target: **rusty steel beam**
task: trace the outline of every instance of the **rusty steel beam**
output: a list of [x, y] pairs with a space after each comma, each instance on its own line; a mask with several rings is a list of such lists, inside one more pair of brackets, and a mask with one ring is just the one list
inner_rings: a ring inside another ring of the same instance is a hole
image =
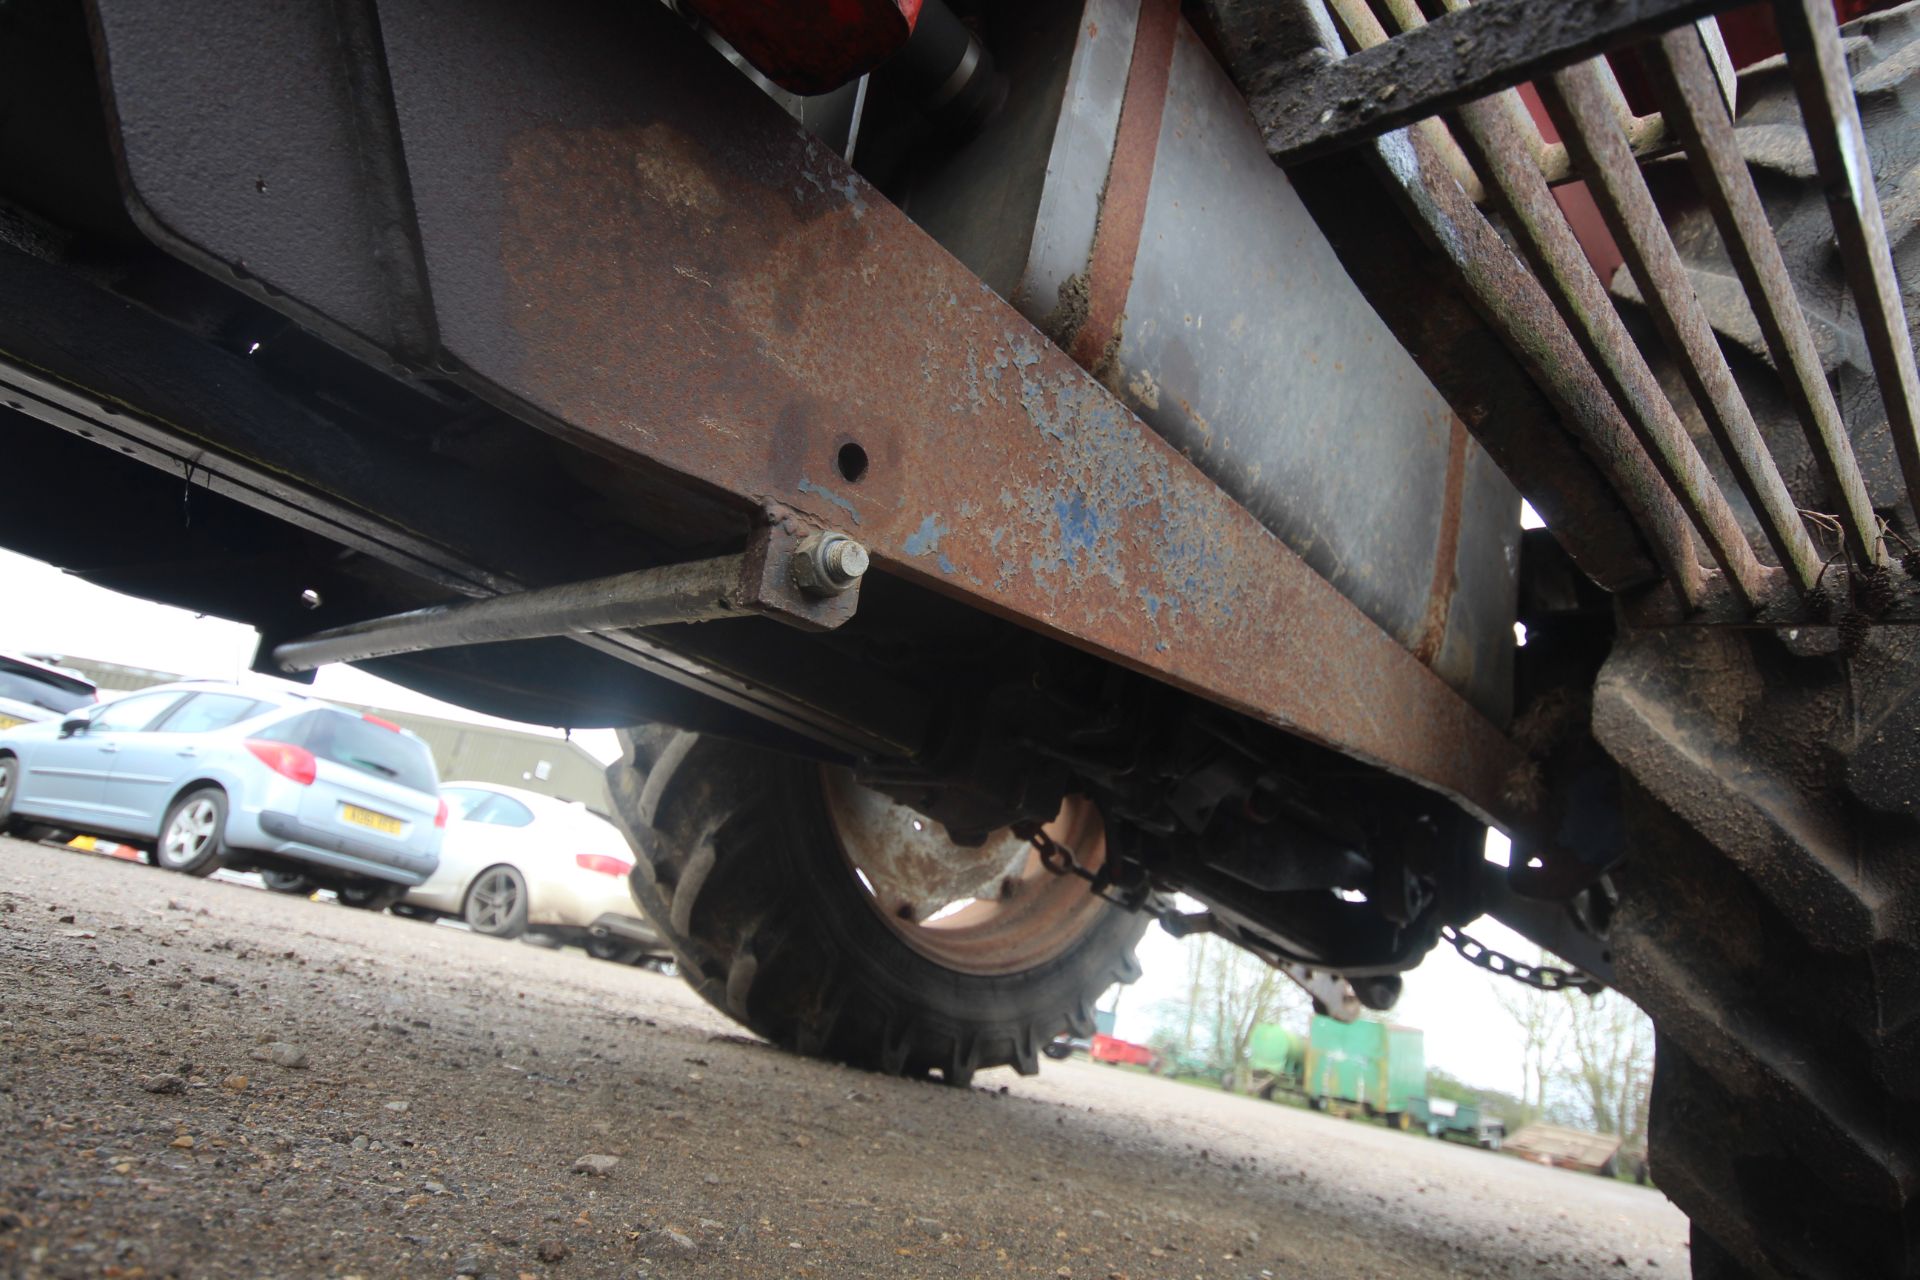
[[1515, 94], [1507, 93], [1459, 108], [1457, 133], [1506, 216], [1523, 253], [1546, 286], [1558, 310], [1571, 321], [1574, 336], [1658, 470], [1663, 481], [1696, 526], [1740, 607], [1755, 611], [1769, 603], [1768, 571], [1758, 562], [1726, 500], [1628, 332], [1557, 205], [1526, 144], [1525, 114]]
[[1761, 436], [1619, 124], [1601, 62], [1590, 62], [1561, 71], [1538, 83], [1539, 91], [1646, 303], [1655, 326], [1676, 359], [1685, 383], [1780, 561], [1803, 592], [1814, 588], [1823, 562], [1807, 532], [1802, 516]]
[[1264, 77], [1272, 87], [1254, 96], [1251, 105], [1277, 163], [1289, 165], [1379, 136], [1644, 37], [1738, 5], [1745, 0], [1586, 0], [1576, 3], [1535, 0], [1479, 0], [1353, 56], [1290, 68], [1291, 74]]
[[1865, 137], [1832, 6], [1827, 0], [1777, 0], [1774, 11], [1816, 164], [1822, 181], [1848, 281], [1858, 302], [1858, 313], [1886, 413], [1896, 454], [1910, 500], [1920, 502], [1920, 383], [1899, 280], [1896, 276]]
[[1644, 61], [1670, 126], [1680, 139], [1698, 187], [1711, 212], [1754, 313], [1786, 396], [1802, 425], [1811, 454], [1828, 491], [1835, 495], [1848, 549], [1858, 564], [1877, 559], [1878, 524], [1849, 436], [1785, 262], [1737, 140], [1711, 57], [1697, 31], [1676, 31], [1647, 49]]
[[[677, 28], [665, 10], [622, 8], [611, 34], [605, 10], [563, 5], [531, 49], [517, 3], [416, 1], [382, 6], [382, 28], [448, 376], [591, 447], [637, 459], [744, 503], [781, 503], [860, 539], [880, 566], [1356, 758], [1446, 792], [1497, 821], [1516, 749], [1501, 733], [834, 156]], [[490, 88], [504, 79], [517, 85], [510, 103]]]

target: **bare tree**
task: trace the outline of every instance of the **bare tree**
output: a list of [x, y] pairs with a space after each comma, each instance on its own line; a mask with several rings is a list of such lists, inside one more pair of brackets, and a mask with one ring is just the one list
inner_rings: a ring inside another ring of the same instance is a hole
[[1630, 1002], [1613, 991], [1592, 998], [1570, 992], [1565, 994], [1567, 1038], [1566, 1071], [1586, 1110], [1588, 1123], [1597, 1133], [1616, 1134], [1631, 1143], [1644, 1136], [1652, 1075], [1653, 1037], [1650, 1019]]
[[1505, 978], [1489, 977], [1492, 994], [1520, 1030], [1522, 1039], [1522, 1074], [1521, 1101], [1535, 1116], [1545, 1109], [1549, 1086], [1558, 1069], [1569, 1006], [1556, 994], [1518, 985]]
[[1308, 1000], [1289, 979], [1259, 958], [1220, 939], [1198, 934], [1183, 941], [1187, 961], [1188, 997], [1184, 1005], [1166, 1004], [1153, 1042], [1160, 1050], [1201, 1054], [1217, 1068], [1227, 1073], [1233, 1087], [1245, 1091], [1250, 1081], [1249, 1052], [1254, 1032], [1259, 1026], [1305, 1010]]
[[1493, 995], [1522, 1033], [1522, 1102], [1533, 1117], [1551, 1109], [1557, 1117], [1584, 1124], [1594, 1132], [1619, 1135], [1630, 1144], [1644, 1137], [1652, 1074], [1653, 1035], [1650, 1020], [1627, 1000], [1612, 991], [1593, 998], [1577, 992], [1544, 992], [1490, 977]]
[[1217, 944], [1212, 948], [1202, 997], [1212, 1006], [1215, 1020], [1214, 1059], [1230, 1071], [1233, 1089], [1244, 1093], [1250, 1086], [1249, 1050], [1255, 1029], [1263, 1024], [1278, 1022], [1284, 1015], [1305, 1009], [1307, 998], [1290, 979], [1260, 958], [1236, 946]]

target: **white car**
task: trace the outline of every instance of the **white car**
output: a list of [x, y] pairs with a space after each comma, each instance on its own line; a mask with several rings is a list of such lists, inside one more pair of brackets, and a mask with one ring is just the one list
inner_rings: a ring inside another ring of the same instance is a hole
[[414, 916], [458, 916], [477, 932], [508, 939], [532, 932], [582, 944], [597, 957], [631, 963], [670, 955], [667, 946], [638, 910], [627, 884], [634, 858], [621, 831], [580, 804], [490, 783], [455, 781], [441, 788], [451, 816], [436, 874], [408, 892], [396, 910]]
[[78, 673], [18, 654], [0, 653], [0, 730], [63, 717], [87, 708], [98, 701], [97, 687]]

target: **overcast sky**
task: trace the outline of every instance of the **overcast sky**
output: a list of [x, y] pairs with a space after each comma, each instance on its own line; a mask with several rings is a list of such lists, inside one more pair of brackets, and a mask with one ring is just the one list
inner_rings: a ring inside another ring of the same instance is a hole
[[[231, 679], [248, 670], [257, 637], [251, 628], [142, 601], [97, 588], [36, 561], [0, 549], [0, 650], [57, 653], [194, 676]], [[1428, 1064], [1479, 1085], [1518, 1092], [1521, 1079], [1521, 1041], [1516, 1028], [1494, 999], [1491, 985], [1501, 981], [1471, 966], [1444, 945], [1409, 977], [1395, 1020], [1424, 1030]], [[1154, 926], [1139, 949], [1144, 978], [1121, 996], [1118, 1035], [1143, 1041], [1153, 1028], [1156, 1005], [1184, 994], [1182, 945]], [[344, 666], [329, 666], [319, 671], [313, 691], [324, 697], [481, 723], [508, 724], [446, 704]], [[1484, 920], [1470, 930], [1491, 946], [1530, 958], [1536, 950], [1500, 925]], [[583, 731], [573, 735], [588, 751], [609, 762], [619, 755], [612, 731]]]

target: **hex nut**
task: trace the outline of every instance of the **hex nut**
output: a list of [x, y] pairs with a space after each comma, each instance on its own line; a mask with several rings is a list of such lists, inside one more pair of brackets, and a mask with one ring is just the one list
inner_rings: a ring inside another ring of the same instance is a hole
[[862, 544], [841, 532], [814, 533], [802, 540], [790, 557], [790, 571], [796, 587], [811, 596], [824, 597], [847, 592], [863, 577], [870, 565], [870, 556]]

